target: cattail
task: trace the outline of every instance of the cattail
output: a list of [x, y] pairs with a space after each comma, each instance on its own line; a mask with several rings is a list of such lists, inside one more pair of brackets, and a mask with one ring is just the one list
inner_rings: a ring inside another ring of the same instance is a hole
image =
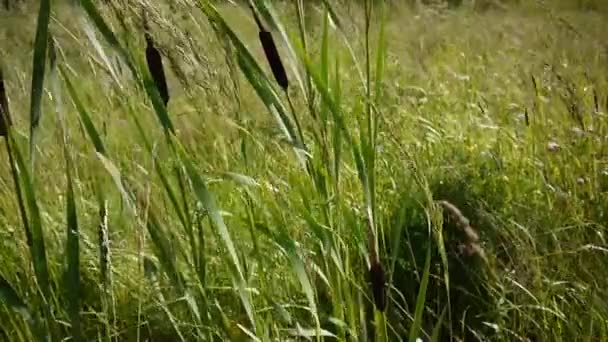
[[383, 312], [386, 307], [385, 282], [385, 273], [381, 263], [377, 260], [371, 262], [372, 263], [369, 271], [369, 275], [371, 283], [373, 296], [375, 305], [378, 310]]
[[253, 7], [250, 5], [253, 15], [259, 29], [259, 38], [275, 79], [281, 88], [285, 91], [287, 91], [288, 85], [288, 79], [277, 48], [271, 33], [265, 29]]
[[529, 118], [528, 108], [526, 107], [524, 112], [525, 122], [526, 126], [529, 126], [530, 125]]
[[0, 65], [0, 136], [7, 136], [8, 130], [8, 126], [12, 125], [9, 113], [8, 101], [5, 89], [4, 83], [3, 72]]
[[150, 72], [162, 99], [165, 106], [167, 106], [169, 99], [169, 95], [161, 56], [159, 52], [156, 48], [153, 40], [149, 32], [149, 28], [145, 19], [144, 20], [144, 25], [146, 44], [147, 42], [146, 51], [146, 59], [148, 66]]

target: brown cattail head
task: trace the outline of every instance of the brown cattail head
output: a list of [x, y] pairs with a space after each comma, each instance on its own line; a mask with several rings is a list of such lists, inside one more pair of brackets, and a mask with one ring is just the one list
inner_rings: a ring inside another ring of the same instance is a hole
[[382, 312], [385, 310], [386, 306], [385, 281], [386, 283], [385, 273], [381, 263], [378, 261], [372, 261], [372, 263], [369, 271], [369, 275], [371, 283], [373, 296], [375, 305], [378, 310]]
[[12, 124], [11, 122], [8, 105], [8, 101], [5, 88], [4, 82], [3, 71], [0, 65], [0, 136], [7, 136], [8, 132], [8, 127]]
[[150, 72], [165, 106], [167, 106], [169, 99], [169, 95], [161, 56], [159, 52], [154, 45], [154, 41], [149, 32], [147, 21], [148, 20], [144, 20], [145, 37], [147, 45], [146, 48], [146, 59], [148, 66]]
[[267, 59], [269, 63], [275, 79], [280, 86], [283, 90], [287, 91], [288, 85], [288, 79], [277, 48], [270, 32], [266, 31], [259, 31], [259, 37], [265, 53]]
[[265, 29], [252, 4], [250, 2], [250, 7], [255, 21], [259, 29], [259, 37], [267, 59], [275, 79], [281, 88], [285, 91], [287, 91], [288, 85], [288, 79], [274, 40], [270, 32]]

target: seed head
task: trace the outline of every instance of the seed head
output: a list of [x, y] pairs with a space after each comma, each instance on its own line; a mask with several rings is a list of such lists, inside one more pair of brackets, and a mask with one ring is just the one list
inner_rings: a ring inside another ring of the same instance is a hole
[[271, 33], [265, 29], [260, 19], [253, 6], [250, 3], [250, 7], [255, 21], [259, 29], [259, 38], [275, 79], [281, 88], [285, 91], [287, 91], [288, 85], [288, 79], [277, 48]]
[[280, 86], [283, 90], [287, 91], [288, 85], [288, 79], [277, 48], [270, 32], [266, 31], [259, 31], [259, 37], [265, 53], [267, 59], [269, 63], [275, 79]]

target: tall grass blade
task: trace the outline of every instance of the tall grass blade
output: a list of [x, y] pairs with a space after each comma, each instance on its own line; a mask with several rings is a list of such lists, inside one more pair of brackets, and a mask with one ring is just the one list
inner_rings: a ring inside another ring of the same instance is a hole
[[250, 296], [246, 289], [246, 282], [234, 244], [227, 227], [212, 195], [209, 191], [204, 181], [198, 173], [189, 158], [180, 149], [181, 159], [185, 166], [186, 172], [192, 184], [193, 189], [196, 196], [206, 210], [219, 236], [226, 248], [231, 261], [230, 266], [233, 281], [237, 287], [241, 300], [252, 327], [256, 327], [252, 306], [250, 302]]
[[165, 272], [179, 293], [183, 293], [183, 277], [179, 271], [176, 263], [175, 252], [170, 243], [171, 240], [166, 232], [162, 227], [156, 215], [153, 210], [149, 210], [148, 213], [147, 227], [154, 245], [156, 249], [156, 253]]
[[103, 143], [94, 125], [88, 112], [85, 107], [80, 100], [72, 83], [68, 75], [63, 66], [59, 65], [59, 69], [62, 76], [65, 81], [69, 94], [79, 114], [85, 128], [95, 148], [96, 152], [106, 155], [106, 151]]
[[39, 8], [36, 33], [34, 45], [33, 64], [31, 88], [30, 109], [30, 156], [33, 168], [34, 136], [34, 132], [39, 124], [41, 113], [41, 106], [46, 63], [48, 38], [48, 29], [50, 18], [50, 0], [41, 0], [39, 4]]
[[35, 274], [40, 288], [45, 299], [49, 301], [51, 292], [50, 287], [45, 245], [42, 227], [42, 223], [39, 208], [37, 203], [37, 199], [31, 179], [26, 167], [24, 160], [18, 148], [16, 143], [11, 135], [8, 136], [11, 143], [11, 149], [14, 153], [14, 157], [23, 183], [23, 188], [27, 205], [29, 210], [29, 216], [31, 224], [31, 231], [32, 243], [30, 247], [34, 266]]
[[432, 244], [429, 242], [427, 249], [424, 270], [417, 297], [415, 310], [414, 315], [414, 320], [410, 329], [408, 342], [415, 342], [419, 336], [420, 330], [421, 330], [423, 314], [425, 306], [426, 298], [426, 294], [430, 276], [431, 252], [431, 248]]
[[72, 163], [68, 146], [64, 146], [66, 163], [67, 190], [66, 193], [67, 207], [66, 211], [67, 215], [67, 267], [65, 277], [68, 302], [68, 310], [71, 322], [72, 338], [75, 341], [82, 341], [80, 313], [81, 304], [80, 269], [80, 260], [79, 231], [76, 206], [74, 194], [72, 174]]

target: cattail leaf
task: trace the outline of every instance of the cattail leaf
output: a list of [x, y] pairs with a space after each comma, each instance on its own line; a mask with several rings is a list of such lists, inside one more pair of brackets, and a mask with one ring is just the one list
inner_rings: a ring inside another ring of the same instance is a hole
[[162, 227], [156, 215], [153, 210], [149, 210], [147, 214], [148, 218], [147, 223], [147, 227], [156, 251], [156, 254], [161, 264], [164, 271], [172, 282], [174, 286], [180, 293], [183, 292], [183, 278], [178, 269], [175, 258], [176, 254], [170, 243], [171, 239], [170, 237]]
[[34, 267], [35, 276], [42, 294], [46, 301], [51, 299], [51, 293], [45, 245], [42, 227], [42, 222], [34, 188], [23, 158], [21, 153], [17, 147], [16, 143], [11, 135], [9, 135], [10, 147], [12, 152], [14, 152], [14, 157], [25, 195], [25, 203], [27, 204], [29, 217], [31, 239], [30, 243], [30, 251]]
[[431, 255], [431, 244], [428, 244], [424, 269], [422, 278], [421, 283], [419, 287], [414, 315], [414, 320], [410, 329], [408, 342], [415, 342], [419, 336], [420, 331], [422, 324], [422, 318], [425, 306], [426, 298], [426, 294], [428, 286], [430, 274]]
[[[334, 182], [336, 189], [339, 189], [340, 173], [340, 169], [342, 157], [342, 139], [341, 128], [335, 124], [333, 127], [333, 132], [334, 162], [333, 173], [334, 171]], [[336, 105], [340, 107], [341, 89], [340, 66], [340, 60], [337, 56], [335, 66], [335, 76], [332, 89], [334, 93], [334, 97], [336, 100]]]
[[[384, 13], [385, 7], [383, 2], [381, 6], [383, 12], [383, 16], [380, 20], [380, 30], [378, 35], [378, 39], [376, 51], [376, 57], [375, 80], [374, 78], [375, 86], [375, 96], [376, 102], [380, 100], [382, 96], [382, 88], [386, 57], [387, 49], [386, 37], [385, 32], [386, 20], [384, 17]], [[377, 134], [377, 127], [374, 129], [374, 133]], [[380, 120], [375, 120], [376, 126]]]
[[8, 127], [12, 124], [9, 111], [8, 100], [5, 87], [3, 70], [0, 64], [0, 136], [7, 136], [8, 132]]
[[[30, 139], [32, 139], [33, 130], [38, 126], [40, 120], [42, 96], [47, 54], [48, 34], [48, 29], [50, 18], [50, 0], [41, 0], [39, 4], [39, 8], [36, 33], [34, 44], [32, 79], [31, 89], [30, 116]], [[30, 140], [30, 151], [33, 151], [32, 144], [34, 143]]]
[[185, 166], [186, 172], [192, 184], [193, 189], [196, 196], [206, 210], [221, 240], [228, 251], [231, 263], [230, 266], [233, 281], [237, 288], [243, 305], [246, 311], [251, 324], [255, 327], [254, 313], [249, 298], [250, 296], [246, 290], [246, 283], [237, 253], [232, 239], [218, 208], [214, 198], [208, 189], [204, 181], [198, 173], [189, 158], [184, 152], [180, 150], [181, 159]]
[[181, 207], [179, 206], [178, 201], [172, 186], [170, 184], [160, 161], [156, 153], [154, 153], [153, 148], [139, 120], [130, 107], [128, 112], [133, 119], [144, 145], [153, 158], [155, 169], [173, 207], [177, 214], [180, 221], [189, 235], [190, 233], [190, 226], [187, 221]]
[[88, 112], [80, 100], [72, 83], [64, 68], [60, 64], [59, 68], [62, 76], [67, 86], [68, 92], [80, 116], [80, 118], [95, 148], [96, 152], [106, 155], [106, 151], [104, 145], [98, 132], [94, 125]]
[[330, 16], [331, 21], [337, 28], [349, 52], [352, 59], [357, 70], [362, 84], [365, 84], [365, 79], [362, 71], [357, 57], [351, 44], [345, 28], [342, 24], [337, 13], [331, 4], [328, 0], [322, 0], [322, 1]]
[[351, 147], [358, 175], [362, 185], [368, 208], [368, 216], [370, 213], [369, 207], [371, 200], [368, 184], [368, 177], [359, 144], [353, 139], [346, 125], [341, 109], [331, 94], [327, 84], [324, 82], [319, 74], [312, 65], [308, 57], [304, 56], [305, 65], [317, 89], [320, 93], [323, 100], [328, 107], [336, 125], [341, 132], [347, 144]]
[[[304, 262], [300, 255], [296, 242], [290, 235], [290, 233], [287, 228], [288, 226], [285, 222], [281, 222], [281, 224], [276, 225], [278, 230], [275, 232], [262, 225], [257, 225], [257, 228], [274, 240], [274, 241], [286, 255], [307, 299], [311, 311], [317, 323], [319, 323], [317, 312], [317, 307], [312, 284], [306, 270]], [[278, 220], [283, 221], [282, 208], [275, 206], [274, 211], [274, 215]], [[322, 273], [319, 274], [323, 277]], [[317, 267], [315, 264], [313, 267]]]
[[68, 146], [64, 144], [64, 150], [66, 162], [66, 168], [67, 188], [66, 193], [67, 207], [66, 211], [67, 219], [67, 267], [65, 277], [68, 302], [68, 311], [71, 323], [72, 339], [75, 341], [81, 341], [82, 337], [80, 319], [80, 311], [81, 305], [80, 300], [81, 296], [80, 277], [80, 262], [79, 231], [73, 185], [72, 172], [72, 163], [69, 151]]

